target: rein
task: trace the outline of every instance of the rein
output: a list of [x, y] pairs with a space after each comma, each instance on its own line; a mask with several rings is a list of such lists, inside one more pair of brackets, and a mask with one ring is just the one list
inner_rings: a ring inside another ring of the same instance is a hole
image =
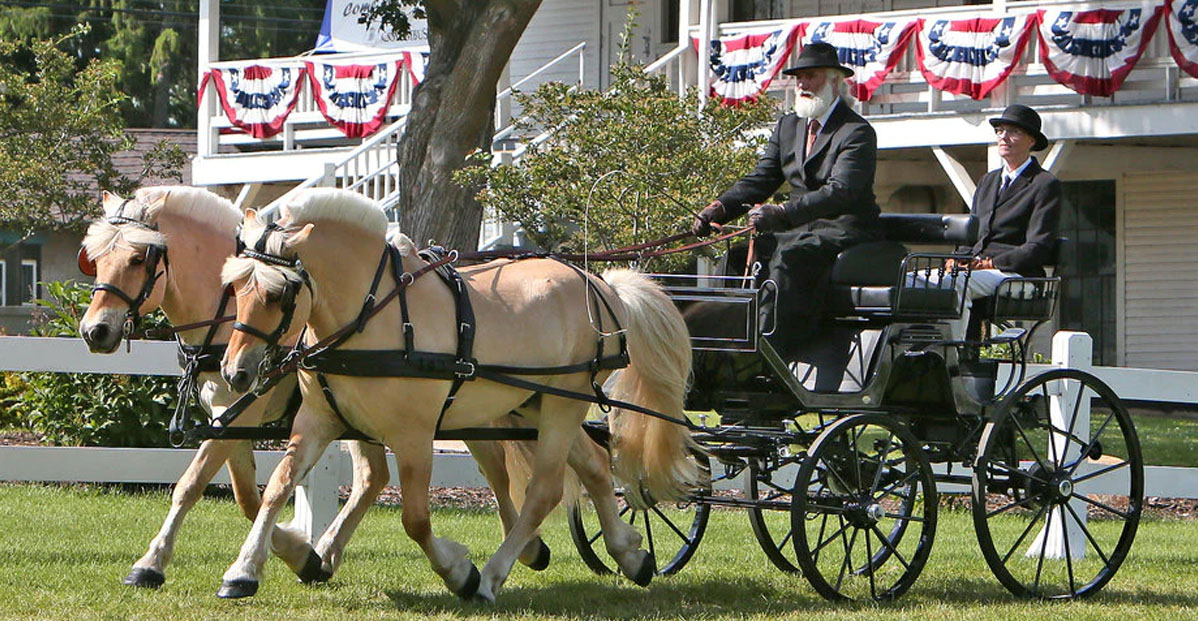
[[647, 253], [642, 251], [667, 245], [683, 239], [691, 238], [693, 234], [688, 232], [671, 235], [652, 241], [594, 253], [564, 253], [545, 251], [500, 250], [494, 251], [482, 251], [461, 254], [462, 259], [484, 261], [505, 258], [517, 259], [530, 258], [551, 258], [567, 261], [579, 262], [584, 261], [638, 261], [650, 258], [689, 251], [723, 242], [754, 231], [754, 227], [747, 227], [726, 232], [713, 222], [712, 226], [720, 228], [721, 234], [714, 238], [670, 248], [664, 248]]

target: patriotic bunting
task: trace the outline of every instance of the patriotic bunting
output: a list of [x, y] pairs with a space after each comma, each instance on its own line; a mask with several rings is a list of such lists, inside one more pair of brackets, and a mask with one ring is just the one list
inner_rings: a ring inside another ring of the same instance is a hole
[[[791, 24], [777, 28], [744, 32], [712, 40], [709, 57], [711, 70], [714, 76], [711, 86], [711, 96], [720, 98], [727, 106], [755, 100], [768, 86], [790, 55], [802, 30], [802, 24]], [[699, 43], [695, 38], [696, 50]]]
[[399, 60], [370, 65], [338, 64], [307, 62], [313, 94], [324, 117], [348, 137], [353, 138], [370, 135], [381, 127], [393, 94], [396, 88], [403, 61]]
[[1167, 27], [1171, 52], [1174, 59], [1181, 68], [1192, 76], [1198, 77], [1198, 0], [1169, 0], [1167, 7]]
[[865, 20], [813, 22], [807, 25], [804, 44], [823, 41], [836, 47], [841, 63], [855, 70], [855, 75], [847, 81], [853, 86], [855, 98], [864, 101], [868, 101], [890, 72], [901, 59], [917, 26], [917, 21], [912, 19], [878, 22]]
[[200, 84], [200, 98], [209, 79], [214, 84], [220, 104], [229, 120], [234, 126], [256, 138], [269, 138], [280, 132], [287, 117], [296, 105], [300, 82], [304, 74], [303, 64], [278, 66], [252, 65], [234, 68], [215, 68], [206, 73]]
[[1039, 42], [1041, 59], [1050, 75], [1058, 82], [1080, 93], [1108, 97], [1116, 91], [1144, 52], [1162, 16], [1163, 5], [1151, 1], [1118, 7], [1080, 11], [1060, 10], [1040, 10]]
[[1018, 62], [1026, 46], [1037, 18], [1035, 14], [1026, 15], [993, 17], [982, 17], [960, 20], [922, 19], [916, 52], [921, 71], [929, 84], [941, 90], [978, 99], [985, 97], [1007, 77]]
[[427, 48], [422, 50], [408, 51], [404, 51], [404, 60], [407, 65], [413, 87], [424, 81], [430, 52]]

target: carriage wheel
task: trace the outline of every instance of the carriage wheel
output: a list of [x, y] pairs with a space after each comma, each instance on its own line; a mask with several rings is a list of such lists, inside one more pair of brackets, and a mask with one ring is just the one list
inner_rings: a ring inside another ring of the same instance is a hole
[[[710, 505], [696, 501], [673, 503], [658, 503], [647, 509], [635, 509], [625, 499], [625, 490], [617, 487], [616, 494], [621, 518], [636, 528], [643, 538], [643, 545], [658, 561], [656, 576], [671, 575], [681, 570], [694, 554], [704, 534], [711, 509]], [[601, 541], [602, 534], [598, 520], [593, 510], [581, 507], [581, 502], [568, 507], [568, 518], [571, 537], [585, 564], [595, 573], [601, 575], [616, 573], [615, 564], [611, 562]], [[695, 453], [691, 457], [697, 461], [702, 471], [710, 475], [710, 460], [705, 454]], [[711, 493], [709, 485], [700, 495]]]
[[[1061, 368], [1035, 376], [1003, 400], [981, 438], [973, 482], [972, 512], [980, 548], [993, 573], [1008, 590], [1019, 596], [1065, 599], [1089, 595], [1101, 589], [1113, 576], [1130, 550], [1141, 515], [1144, 486], [1140, 445], [1129, 414], [1112, 390], [1091, 374]], [[1089, 409], [1088, 424], [1084, 423], [1087, 405]]]
[[[757, 501], [758, 505], [748, 509], [748, 515], [753, 532], [762, 550], [774, 566], [787, 573], [798, 573], [800, 570], [796, 562], [787, 555], [792, 552], [793, 530], [789, 516], [782, 511], [789, 511], [792, 504], [793, 481], [781, 467], [766, 469], [759, 460], [752, 460], [747, 475], [746, 498]], [[786, 464], [794, 463], [788, 460]]]
[[795, 551], [799, 567], [812, 586], [827, 600], [895, 600], [911, 586], [922, 570], [931, 551], [937, 519], [937, 496], [931, 466], [923, 449], [907, 429], [890, 417], [874, 414], [849, 416], [831, 425], [813, 443], [798, 472], [794, 489], [806, 491], [794, 495], [791, 515]]
[[[754, 534], [762, 550], [774, 566], [787, 573], [801, 573], [796, 559], [789, 556], [794, 553], [793, 541], [794, 529], [789, 515], [783, 512], [789, 511], [793, 505], [792, 494], [794, 485], [793, 472], [789, 476], [779, 467], [764, 469], [759, 461], [750, 462], [746, 492], [746, 498], [756, 499], [758, 505], [748, 509], [749, 520]], [[909, 521], [895, 520], [887, 537], [892, 544], [899, 541], [907, 529]], [[890, 546], [879, 546], [872, 557], [875, 568], [885, 562], [891, 555]], [[904, 506], [900, 513], [907, 515], [911, 513], [915, 499], [914, 495], [907, 494], [903, 500]], [[786, 464], [795, 463], [787, 460]]]

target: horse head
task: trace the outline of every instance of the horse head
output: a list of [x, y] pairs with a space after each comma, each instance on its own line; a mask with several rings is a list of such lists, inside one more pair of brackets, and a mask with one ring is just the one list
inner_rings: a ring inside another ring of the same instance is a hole
[[92, 300], [80, 323], [79, 331], [92, 352], [111, 353], [119, 345], [121, 338], [131, 332], [138, 318], [161, 304], [165, 287], [159, 283], [167, 269], [166, 236], [158, 230], [157, 221], [170, 193], [159, 187], [138, 191], [134, 198], [124, 199], [108, 192], [103, 195], [104, 216], [91, 224], [78, 255], [78, 264], [83, 274], [96, 277]]
[[314, 289], [297, 256], [297, 250], [307, 238], [314, 226], [310, 223], [297, 228], [288, 228], [289, 213], [285, 209], [281, 222], [266, 223], [254, 210], [247, 210], [238, 241], [238, 254], [226, 261], [222, 274], [224, 285], [233, 287], [237, 297], [237, 318], [222, 365], [221, 375], [233, 390], [243, 392], [254, 386], [269, 367], [278, 364], [285, 352], [282, 342], [292, 342], [307, 321], [314, 299]]

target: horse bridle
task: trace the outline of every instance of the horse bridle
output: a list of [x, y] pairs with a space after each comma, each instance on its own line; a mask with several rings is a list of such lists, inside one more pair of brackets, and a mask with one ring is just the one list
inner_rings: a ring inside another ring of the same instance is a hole
[[286, 279], [280, 302], [283, 314], [279, 324], [272, 332], [267, 333], [251, 325], [236, 321], [232, 325], [232, 329], [252, 335], [264, 341], [267, 346], [267, 354], [263, 360], [263, 364], [268, 367], [276, 363], [283, 349], [279, 341], [290, 327], [297, 305], [297, 300], [300, 288], [305, 286], [312, 292], [309, 276], [297, 257], [288, 258], [266, 252], [266, 241], [272, 232], [284, 230], [273, 222], [267, 225], [252, 248], [245, 245], [239, 231], [237, 237], [237, 256], [243, 256], [270, 264], [293, 269], [299, 275], [300, 280]]
[[[114, 284], [106, 282], [95, 282], [92, 288], [92, 294], [101, 291], [112, 293], [127, 303], [128, 307], [123, 327], [123, 337], [129, 337], [142, 316], [141, 307], [152, 293], [158, 281], [169, 270], [169, 261], [166, 245], [148, 244], [143, 263], [146, 277], [140, 290], [136, 296], [132, 296]], [[133, 199], [125, 199], [113, 215], [106, 218], [107, 223], [117, 226], [130, 225], [157, 232], [158, 228], [157, 223], [148, 223], [124, 216], [123, 211], [125, 207]], [[96, 276], [95, 261], [88, 257], [85, 248], [81, 248], [77, 260], [81, 272], [92, 277]], [[161, 261], [163, 268], [160, 272], [158, 266]]]

